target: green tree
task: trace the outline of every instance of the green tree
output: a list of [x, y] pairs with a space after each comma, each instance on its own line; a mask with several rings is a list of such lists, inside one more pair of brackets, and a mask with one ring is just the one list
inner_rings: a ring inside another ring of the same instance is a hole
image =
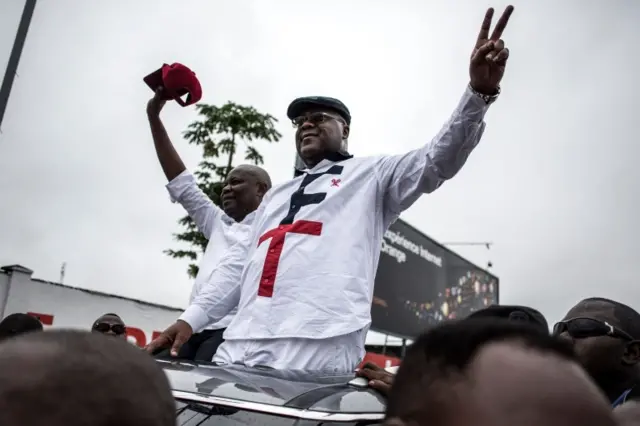
[[[278, 142], [282, 135], [274, 128], [278, 120], [269, 114], [261, 113], [251, 106], [244, 106], [229, 102], [220, 107], [206, 104], [196, 104], [196, 109], [200, 117], [188, 126], [184, 136], [188, 143], [201, 146], [203, 151], [203, 158], [194, 174], [200, 187], [216, 205], [220, 207], [220, 195], [225, 179], [233, 167], [233, 163], [239, 150], [244, 148], [244, 160], [256, 165], [262, 165], [265, 161], [254, 145], [257, 141]], [[183, 232], [174, 234], [175, 240], [189, 244], [189, 248], [185, 250], [165, 250], [166, 254], [174, 258], [186, 258], [192, 261], [188, 267], [188, 275], [193, 279], [198, 273], [197, 259], [204, 251], [208, 242], [207, 238], [199, 232], [192, 219], [188, 215], [178, 220], [179, 225], [184, 228]]]

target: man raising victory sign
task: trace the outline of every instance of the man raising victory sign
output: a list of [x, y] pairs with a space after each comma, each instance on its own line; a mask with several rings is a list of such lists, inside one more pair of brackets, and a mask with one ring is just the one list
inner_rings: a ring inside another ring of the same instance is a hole
[[494, 9], [488, 10], [472, 53], [469, 70], [470, 82], [453, 114], [436, 137], [422, 147], [402, 155], [354, 158], [342, 150], [350, 133], [351, 113], [338, 99], [323, 97], [307, 97], [294, 100], [286, 112], [296, 128], [296, 149], [307, 168], [292, 180], [275, 186], [265, 196], [255, 216], [249, 238], [234, 245], [209, 278], [207, 286], [177, 321], [148, 346], [149, 351], [170, 345], [174, 354], [191, 334], [207, 324], [218, 321], [238, 304], [238, 313], [225, 332], [225, 340], [212, 360], [222, 364], [240, 363], [249, 366], [262, 365], [280, 369], [301, 369], [335, 373], [352, 372], [363, 357], [365, 337], [371, 321], [370, 312], [375, 277], [383, 234], [394, 221], [423, 194], [432, 192], [457, 173], [478, 143], [485, 128], [484, 115], [500, 93], [500, 86], [509, 52], [500, 38], [514, 8], [508, 6], [489, 38], [489, 31]]

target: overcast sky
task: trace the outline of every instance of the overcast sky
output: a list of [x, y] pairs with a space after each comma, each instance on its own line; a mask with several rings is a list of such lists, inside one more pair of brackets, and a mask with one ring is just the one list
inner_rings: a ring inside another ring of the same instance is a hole
[[[221, 104], [228, 100], [255, 106], [280, 118], [281, 143], [260, 147], [275, 183], [290, 178], [294, 154], [293, 131], [284, 114], [289, 101], [300, 95], [322, 94], [342, 99], [354, 115], [349, 150], [358, 155], [401, 153], [420, 146], [435, 134], [454, 108], [468, 81], [468, 58], [487, 5], [496, 7], [498, 15], [508, 3], [479, 1], [355, 0], [304, 2], [289, 0], [180, 1], [158, 0], [115, 1], [39, 0], [0, 134], [0, 265], [19, 263], [35, 270], [35, 277], [58, 281], [61, 262], [68, 262], [65, 283], [171, 305], [186, 305], [191, 285], [184, 262], [166, 257], [162, 249], [176, 246], [171, 235], [183, 210], [169, 201], [146, 122], [145, 105], [151, 94], [141, 78], [165, 62], [183, 62], [196, 71], [204, 88], [203, 102]], [[494, 241], [494, 248], [460, 247], [455, 250], [482, 266], [490, 259], [501, 282], [501, 302], [531, 305], [557, 321], [580, 297], [607, 296], [640, 308], [639, 218], [640, 196], [639, 84], [640, 2], [629, 0], [580, 0], [555, 2], [538, 0], [518, 3], [504, 37], [511, 54], [499, 101], [490, 108], [485, 136], [461, 172], [432, 195], [422, 197], [402, 218], [439, 241]], [[164, 109], [163, 121], [188, 166], [194, 169], [200, 153], [181, 140], [181, 133], [196, 116], [193, 109], [171, 104]], [[24, 1], [0, 2], [0, 64], [8, 60]]]

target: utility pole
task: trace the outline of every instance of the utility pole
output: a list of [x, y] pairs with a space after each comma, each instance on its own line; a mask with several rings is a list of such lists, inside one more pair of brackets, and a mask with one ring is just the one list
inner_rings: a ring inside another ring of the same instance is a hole
[[59, 283], [63, 285], [64, 281], [66, 270], [66, 262], [63, 262], [61, 266], [60, 273], [60, 279]]
[[2, 125], [3, 120], [15, 76], [16, 75], [20, 59], [31, 21], [37, 0], [26, 0], [22, 15], [7, 66], [0, 90], [0, 130]]

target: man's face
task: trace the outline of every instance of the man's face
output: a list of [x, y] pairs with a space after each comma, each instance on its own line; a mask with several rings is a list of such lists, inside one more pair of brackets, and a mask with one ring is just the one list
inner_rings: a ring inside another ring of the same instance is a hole
[[295, 126], [297, 126], [296, 136], [296, 147], [300, 156], [306, 164], [312, 166], [321, 161], [326, 152], [337, 152], [341, 150], [343, 139], [347, 139], [349, 132], [349, 127], [341, 117], [337, 113], [330, 110], [322, 109], [311, 109], [306, 111], [303, 115], [293, 120]]
[[126, 328], [123, 322], [120, 318], [110, 315], [104, 315], [97, 319], [94, 324], [92, 328], [92, 332], [96, 332], [124, 339], [126, 339]]
[[[609, 375], [622, 367], [628, 342], [624, 338], [610, 336], [590, 331], [589, 323], [585, 322], [581, 327], [585, 332], [580, 333], [580, 327], [571, 333], [569, 329], [562, 332], [558, 335], [571, 341], [582, 365], [597, 381], [604, 380]], [[619, 329], [620, 325], [614, 314], [614, 306], [604, 301], [581, 301], [568, 312], [562, 321], [568, 321], [578, 318], [584, 318], [596, 321], [593, 325], [594, 330], [598, 329], [598, 324], [608, 324]], [[576, 321], [574, 327], [578, 327], [580, 322]]]
[[241, 221], [248, 214], [254, 211], [259, 205], [262, 197], [265, 191], [264, 185], [260, 184], [254, 174], [242, 166], [238, 166], [231, 171], [227, 177], [221, 195], [222, 210], [236, 221]]

